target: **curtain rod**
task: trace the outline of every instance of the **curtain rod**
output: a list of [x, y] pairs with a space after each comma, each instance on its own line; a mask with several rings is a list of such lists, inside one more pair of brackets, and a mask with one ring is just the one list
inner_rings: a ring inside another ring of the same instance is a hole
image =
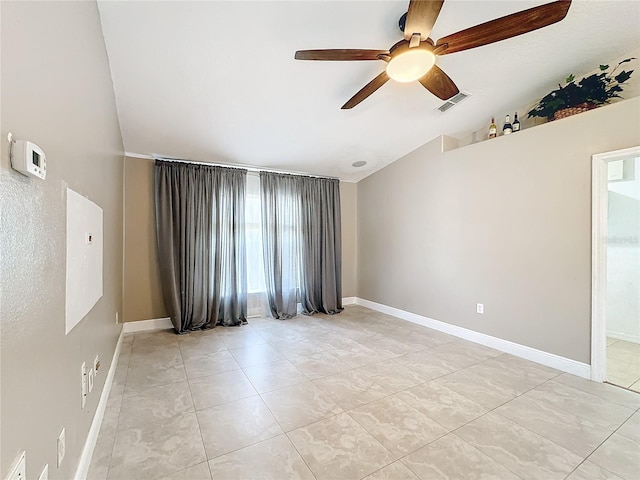
[[335, 177], [323, 175], [316, 175], [307, 173], [295, 172], [273, 169], [251, 166], [228, 164], [216, 162], [204, 162], [172, 157], [166, 157], [158, 155], [144, 155], [127, 152], [125, 152], [125, 155], [130, 157], [153, 160], [158, 160], [178, 162], [221, 167], [243, 169], [252, 172], [266, 172], [290, 175], [303, 176], [314, 178], [321, 178], [341, 181], [338, 177]]

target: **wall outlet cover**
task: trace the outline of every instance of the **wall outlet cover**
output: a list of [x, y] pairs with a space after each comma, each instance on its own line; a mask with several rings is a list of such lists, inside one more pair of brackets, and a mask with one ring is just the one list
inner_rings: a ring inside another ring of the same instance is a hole
[[85, 407], [88, 390], [87, 379], [87, 373], [86, 362], [83, 362], [81, 368], [81, 408]]
[[26, 480], [26, 453], [27, 452], [23, 451], [14, 462], [9, 474], [6, 478], [6, 480]]
[[66, 441], [65, 428], [63, 428], [58, 438], [57, 443], [57, 468], [60, 468], [66, 452]]
[[48, 464], [45, 464], [45, 465], [38, 479], [39, 480], [48, 480]]
[[94, 383], [94, 370], [92, 367], [88, 372], [88, 389], [89, 393], [91, 393], [93, 389]]
[[476, 313], [477, 312], [479, 314], [483, 314], [484, 312], [484, 305], [480, 303], [477, 303]]

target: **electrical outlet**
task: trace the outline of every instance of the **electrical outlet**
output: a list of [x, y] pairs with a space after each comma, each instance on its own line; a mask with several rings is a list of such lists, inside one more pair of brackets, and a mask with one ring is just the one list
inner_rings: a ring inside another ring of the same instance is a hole
[[9, 474], [6, 478], [6, 480], [26, 480], [26, 453], [24, 450], [15, 461]]
[[91, 393], [93, 389], [94, 383], [94, 370], [92, 367], [88, 372], [88, 389], [89, 393]]
[[38, 479], [39, 480], [48, 480], [48, 464], [45, 464], [45, 465]]
[[93, 366], [94, 372], [94, 374], [97, 378], [98, 371], [100, 367], [100, 362], [99, 357], [100, 356], [96, 355]]
[[81, 368], [81, 376], [82, 374], [81, 383], [81, 391], [82, 395], [81, 404], [81, 408], [84, 408], [86, 403], [87, 393], [87, 375], [86, 362], [83, 362]]
[[476, 312], [479, 314], [483, 314], [484, 312], [484, 305], [480, 303], [477, 303]]
[[65, 428], [63, 428], [57, 440], [57, 468], [60, 468], [66, 452]]

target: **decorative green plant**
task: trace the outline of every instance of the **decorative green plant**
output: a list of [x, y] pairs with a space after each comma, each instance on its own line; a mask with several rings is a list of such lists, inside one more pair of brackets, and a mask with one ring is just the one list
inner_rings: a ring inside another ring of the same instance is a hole
[[623, 64], [636, 59], [637, 58], [629, 58], [622, 61], [609, 73], [609, 65], [599, 65], [600, 73], [595, 73], [576, 82], [573, 74], [566, 78], [564, 88], [560, 84], [558, 89], [554, 90], [540, 100], [538, 104], [528, 113], [528, 117], [544, 117], [550, 120], [554, 118], [554, 113], [562, 109], [586, 105], [591, 108], [608, 103], [614, 98], [621, 98], [619, 93], [623, 91], [622, 85], [631, 77], [633, 70], [627, 71], [623, 70], [614, 76], [617, 69]]

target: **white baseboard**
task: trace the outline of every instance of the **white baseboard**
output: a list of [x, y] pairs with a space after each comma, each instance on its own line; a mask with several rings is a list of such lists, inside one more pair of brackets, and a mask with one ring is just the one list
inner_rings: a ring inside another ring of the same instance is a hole
[[146, 320], [127, 322], [123, 323], [123, 329], [124, 333], [130, 333], [151, 330], [168, 329], [174, 327], [169, 317], [155, 319]]
[[[124, 333], [131, 333], [145, 331], [165, 329], [173, 328], [173, 324], [168, 316], [163, 318], [135, 321], [123, 323], [123, 329]], [[343, 305], [353, 305], [357, 303], [357, 297], [345, 297], [341, 299]], [[257, 317], [265, 315], [265, 312], [261, 309], [259, 313], [256, 310], [254, 315], [247, 315], [250, 317]], [[301, 304], [298, 304], [300, 314]], [[267, 316], [268, 312], [266, 312]]]
[[592, 378], [590, 365], [529, 347], [478, 332], [436, 320], [392, 307], [356, 297], [356, 304], [408, 321], [461, 338], [544, 365], [588, 379]]
[[91, 425], [79, 462], [74, 478], [76, 480], [86, 480], [92, 457], [97, 440], [107, 404], [120, 354], [123, 338], [125, 333], [123, 328], [118, 339], [109, 370], [106, 377], [105, 382]]
[[[383, 313], [461, 338], [538, 363], [585, 378], [590, 379], [591, 371], [590, 365], [492, 336], [395, 308], [357, 297], [346, 297], [342, 299], [343, 305], [361, 305]], [[123, 333], [129, 333], [150, 330], [166, 329], [174, 327], [169, 317], [140, 321], [123, 323]]]
[[615, 332], [611, 332], [607, 331], [606, 335], [608, 338], [612, 338], [617, 340], [621, 340], [633, 343], [640, 344], [640, 337], [623, 333]]

